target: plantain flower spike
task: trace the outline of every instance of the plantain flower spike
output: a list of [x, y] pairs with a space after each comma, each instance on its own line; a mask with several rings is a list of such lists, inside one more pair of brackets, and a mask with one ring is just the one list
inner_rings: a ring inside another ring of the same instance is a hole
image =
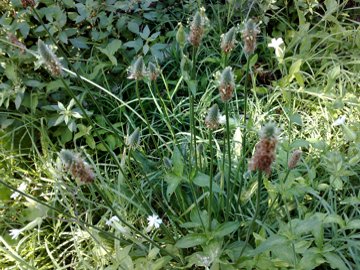
[[128, 136], [126, 140], [126, 145], [130, 148], [136, 148], [140, 143], [140, 132], [139, 128], [136, 128], [133, 132], [133, 133]]
[[244, 45], [244, 51], [246, 55], [249, 55], [253, 54], [256, 48], [257, 40], [257, 36], [260, 32], [260, 31], [257, 24], [251, 19], [249, 19], [249, 20], [245, 22], [245, 26], [243, 30], [241, 31], [242, 33], [242, 37]]
[[65, 169], [69, 171], [73, 178], [79, 180], [81, 184], [85, 184], [92, 183], [93, 182], [95, 178], [95, 174], [89, 164], [81, 158], [79, 154], [75, 154], [73, 151], [64, 149], [60, 151], [60, 156], [59, 154], [61, 160], [64, 165]]
[[223, 52], [227, 54], [231, 52], [234, 48], [236, 43], [236, 28], [234, 27], [232, 27], [228, 32], [222, 35], [221, 44], [221, 48]]
[[152, 62], [149, 62], [148, 67], [148, 76], [151, 81], [155, 81], [158, 78], [159, 74], [159, 70], [157, 66]]
[[219, 122], [219, 118], [220, 114], [219, 112], [219, 108], [217, 104], [214, 104], [208, 111], [208, 113], [206, 117], [205, 118], [205, 124], [207, 127], [208, 128], [213, 130], [218, 128], [220, 123]]
[[302, 151], [300, 150], [295, 150], [292, 154], [292, 155], [289, 160], [288, 163], [288, 167], [290, 170], [296, 167], [301, 157], [302, 153]]
[[39, 52], [41, 62], [44, 63], [44, 64], [51, 74], [56, 77], [60, 76], [62, 72], [62, 66], [59, 60], [56, 56], [46, 44], [40, 39], [38, 41], [38, 54]]
[[252, 171], [256, 171], [256, 170], [265, 172], [266, 174], [270, 175], [271, 171], [271, 164], [275, 161], [276, 155], [275, 156], [276, 147], [278, 140], [277, 136], [278, 130], [274, 123], [268, 123], [261, 129], [260, 134], [260, 140], [257, 144], [255, 148], [255, 152], [249, 164], [249, 170]]
[[184, 28], [181, 22], [179, 22], [178, 25], [178, 30], [176, 34], [176, 40], [181, 48], [184, 48], [186, 41], [186, 35], [184, 29]]
[[33, 8], [34, 8], [36, 3], [35, 4], [35, 0], [21, 0], [21, 1], [23, 8], [27, 8], [29, 6]]
[[225, 102], [229, 101], [232, 98], [234, 89], [235, 89], [235, 81], [233, 72], [231, 67], [226, 67], [223, 71], [220, 78], [219, 90], [222, 101]]
[[139, 80], [143, 79], [146, 75], [145, 65], [143, 59], [143, 57], [139, 56], [135, 62], [129, 67], [129, 72], [128, 79], [132, 79]]
[[190, 27], [189, 42], [195, 47], [199, 47], [205, 31], [205, 25], [207, 24], [208, 20], [205, 13], [205, 9], [203, 7], [199, 9], [201, 10], [196, 12], [190, 25]]

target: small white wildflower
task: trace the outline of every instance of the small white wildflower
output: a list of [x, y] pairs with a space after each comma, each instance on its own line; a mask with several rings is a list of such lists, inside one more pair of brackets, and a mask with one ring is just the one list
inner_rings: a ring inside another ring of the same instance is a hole
[[[23, 181], [17, 189], [22, 192], [24, 192], [26, 190], [27, 186], [28, 185], [24, 182]], [[17, 192], [11, 193], [13, 194], [9, 197], [15, 200], [16, 198], [20, 196], [20, 193], [16, 191]]]
[[106, 221], [106, 225], [110, 226], [115, 222], [119, 222], [119, 218], [117, 216], [113, 216], [108, 220]]
[[11, 235], [9, 236], [13, 236], [10, 238], [14, 239], [17, 239], [18, 237], [23, 231], [22, 229], [11, 229], [9, 234]]
[[159, 228], [162, 223], [162, 221], [157, 214], [152, 214], [154, 215], [150, 216], [147, 218], [148, 222], [148, 228], [150, 229], [154, 227], [157, 228]]
[[285, 43], [284, 42], [282, 38], [277, 38], [276, 40], [274, 37], [268, 45], [269, 48], [273, 48], [275, 49], [275, 53], [277, 60], [278, 58], [279, 63], [281, 63], [283, 62], [284, 52], [285, 54], [284, 46], [281, 46]]
[[338, 119], [333, 122], [333, 126], [339, 126], [345, 124], [346, 116], [344, 115], [338, 118]]

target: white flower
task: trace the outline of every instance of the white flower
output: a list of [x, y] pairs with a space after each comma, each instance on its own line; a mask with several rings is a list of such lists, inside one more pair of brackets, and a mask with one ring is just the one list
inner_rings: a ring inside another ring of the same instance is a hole
[[[26, 190], [27, 186], [28, 185], [24, 182], [23, 181], [17, 189], [22, 192], [24, 192]], [[20, 196], [20, 193], [16, 191], [17, 192], [12, 193], [12, 196], [11, 194], [10, 198], [15, 199]]]
[[269, 49], [270, 48], [274, 48], [275, 49], [275, 53], [277, 60], [278, 58], [279, 63], [282, 63], [284, 55], [284, 46], [280, 46], [284, 44], [284, 42], [282, 38], [276, 38], [278, 39], [273, 38], [272, 40], [271, 38], [271, 43], [268, 44]]
[[23, 231], [22, 229], [11, 229], [9, 234], [12, 236], [12, 239], [17, 239], [18, 237]]
[[112, 222], [119, 222], [119, 218], [117, 216], [113, 216], [108, 220], [106, 221], [106, 225], [110, 226], [114, 223]]
[[29, 222], [26, 226], [20, 229], [11, 229], [9, 234], [12, 236], [12, 239], [15, 239], [21, 234], [25, 231], [31, 230], [32, 229], [37, 226], [41, 227], [40, 226], [43, 218], [42, 217], [38, 217], [33, 220], [34, 221]]
[[159, 228], [162, 223], [162, 221], [159, 217], [158, 215], [154, 214], [151, 216], [150, 216], [147, 218], [148, 222], [148, 228], [150, 229], [154, 227], [157, 228]]
[[344, 115], [338, 118], [338, 119], [333, 122], [333, 126], [339, 126], [344, 124], [346, 119], [346, 116]]

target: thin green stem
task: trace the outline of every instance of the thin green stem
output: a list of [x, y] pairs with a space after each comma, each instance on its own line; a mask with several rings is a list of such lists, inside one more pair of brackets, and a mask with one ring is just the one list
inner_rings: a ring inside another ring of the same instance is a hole
[[240, 205], [240, 202], [241, 194], [244, 182], [244, 176], [246, 156], [246, 149], [247, 129], [247, 107], [248, 91], [247, 92], [249, 68], [250, 58], [251, 54], [247, 59], [247, 63], [245, 76], [244, 89], [244, 107], [243, 122], [244, 128], [242, 136], [242, 149], [241, 164], [239, 164], [236, 174], [236, 178], [234, 179], [238, 179], [240, 172], [240, 178], [238, 194], [238, 205]]
[[256, 207], [254, 215], [252, 219], [249, 227], [247, 233], [245, 242], [243, 247], [240, 253], [239, 257], [241, 257], [246, 248], [246, 247], [249, 242], [250, 236], [254, 230], [254, 228], [255, 222], [260, 210], [260, 199], [262, 183], [262, 172], [260, 171], [258, 171], [258, 184], [256, 198]]
[[226, 189], [227, 199], [225, 215], [225, 219], [227, 222], [231, 204], [232, 190], [233, 188], [230, 187], [231, 179], [231, 157], [230, 138], [230, 134], [229, 115], [229, 108], [228, 110], [229, 105], [227, 101], [225, 104], [226, 128], [226, 136], [227, 146], [228, 164], [228, 173], [226, 183]]
[[211, 231], [212, 213], [212, 207], [213, 189], [213, 168], [214, 158], [212, 138], [212, 131], [209, 127], [209, 132], [208, 136], [209, 138], [210, 156], [210, 177], [209, 182], [210, 180], [209, 189], [210, 189], [208, 209], [208, 218], [209, 216], [208, 225], [208, 230]]
[[140, 81], [136, 80], [135, 85], [136, 93], [141, 110], [147, 125], [148, 129], [150, 133], [150, 135], [153, 141], [155, 149], [158, 149], [158, 144], [156, 140], [152, 131], [151, 126], [148, 119], [146, 112], [141, 99], [139, 91], [139, 82]]

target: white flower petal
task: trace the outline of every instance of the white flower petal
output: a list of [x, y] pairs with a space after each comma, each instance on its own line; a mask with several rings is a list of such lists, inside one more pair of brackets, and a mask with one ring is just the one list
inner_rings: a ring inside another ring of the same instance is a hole
[[150, 216], [147, 218], [148, 222], [148, 226], [149, 228], [156, 227], [154, 228], [159, 228], [162, 223], [162, 221], [159, 217], [158, 215], [154, 214], [151, 216]]
[[338, 118], [338, 119], [334, 121], [333, 126], [337, 126], [342, 125], [345, 123], [346, 117], [345, 115], [342, 116]]
[[[23, 181], [17, 189], [22, 192], [24, 192], [26, 190], [27, 186], [28, 185], [24, 182]], [[10, 198], [15, 199], [20, 196], [20, 193], [16, 191], [17, 192], [12, 193], [10, 197]]]
[[118, 217], [117, 216], [113, 216], [108, 220], [106, 221], [106, 225], [110, 226], [114, 223], [112, 222], [119, 222], [120, 221]]
[[12, 239], [17, 239], [20, 234], [22, 233], [22, 229], [11, 229], [9, 233], [12, 237]]

